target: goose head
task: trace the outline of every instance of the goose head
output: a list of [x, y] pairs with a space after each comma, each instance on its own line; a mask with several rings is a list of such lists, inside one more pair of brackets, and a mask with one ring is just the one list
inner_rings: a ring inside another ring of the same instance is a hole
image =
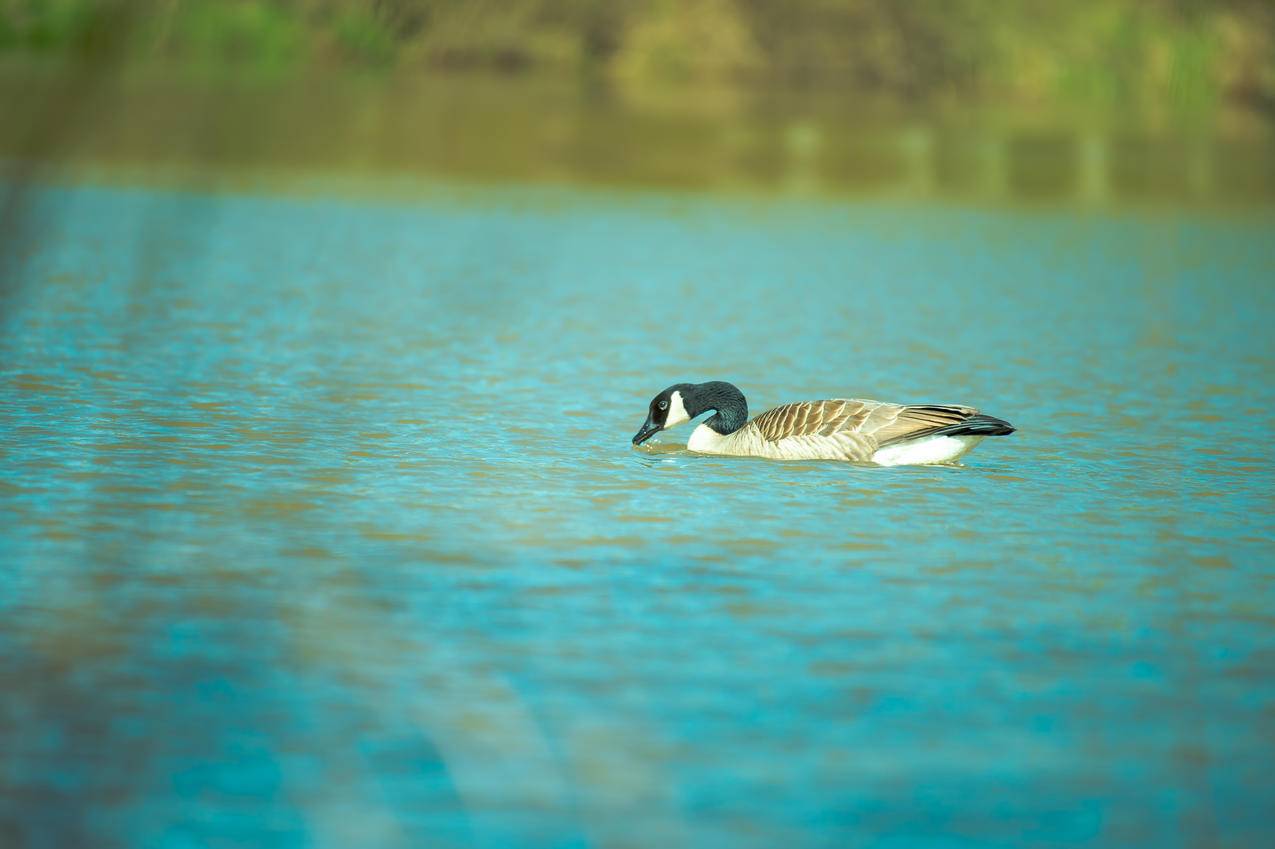
[[689, 414], [686, 405], [687, 392], [693, 392], [694, 386], [690, 384], [676, 384], [669, 387], [654, 397], [650, 403], [647, 417], [644, 423], [632, 440], [633, 445], [640, 445], [659, 431], [690, 421], [694, 414]]
[[680, 383], [672, 385], [654, 397], [650, 403], [645, 423], [632, 440], [634, 445], [640, 445], [656, 433], [689, 421], [708, 411], [717, 411], [704, 424], [721, 435], [731, 433], [743, 426], [747, 419], [747, 403], [741, 391], [732, 384], [720, 380], [705, 383]]

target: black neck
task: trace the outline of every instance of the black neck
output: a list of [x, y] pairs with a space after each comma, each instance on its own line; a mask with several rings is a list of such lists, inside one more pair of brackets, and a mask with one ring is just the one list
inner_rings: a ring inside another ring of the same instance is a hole
[[747, 422], [748, 412], [745, 396], [738, 388], [728, 382], [714, 381], [700, 384], [692, 384], [682, 391], [683, 403], [688, 415], [692, 418], [708, 410], [714, 410], [715, 414], [704, 422], [709, 428], [722, 435], [732, 433], [741, 428]]

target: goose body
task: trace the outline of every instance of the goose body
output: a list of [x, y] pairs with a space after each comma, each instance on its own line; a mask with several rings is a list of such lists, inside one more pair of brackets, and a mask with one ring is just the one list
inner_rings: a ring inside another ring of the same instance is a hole
[[835, 399], [794, 403], [776, 407], [748, 421], [745, 396], [731, 384], [719, 381], [699, 384], [675, 384], [652, 399], [646, 423], [633, 440], [636, 446], [658, 431], [683, 423], [711, 410], [715, 414], [694, 429], [686, 447], [698, 453], [794, 460], [829, 459], [888, 466], [948, 463], [956, 461], [986, 437], [1014, 433], [1013, 425], [963, 405], [906, 405], [862, 399]]

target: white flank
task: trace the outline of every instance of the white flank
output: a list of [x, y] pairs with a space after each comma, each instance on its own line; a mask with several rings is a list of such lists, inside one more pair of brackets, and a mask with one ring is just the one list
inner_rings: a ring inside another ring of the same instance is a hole
[[894, 444], [878, 450], [871, 457], [872, 462], [882, 466], [916, 465], [952, 462], [965, 454], [981, 441], [982, 437], [966, 435], [955, 436], [941, 435], [916, 439]]

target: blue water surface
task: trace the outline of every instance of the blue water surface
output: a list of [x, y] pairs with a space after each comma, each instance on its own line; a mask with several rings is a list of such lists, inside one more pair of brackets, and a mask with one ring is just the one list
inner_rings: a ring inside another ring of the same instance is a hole
[[[64, 184], [30, 189], [5, 247], [0, 359], [0, 844], [30, 847], [733, 847], [1260, 846], [1275, 840], [1275, 333], [1275, 218], [1146, 211], [1021, 210], [437, 186], [391, 200], [364, 193], [222, 194]], [[756, 412], [786, 401], [838, 396], [971, 404], [1015, 423], [1016, 435], [986, 441], [958, 467], [878, 468], [696, 456], [681, 449], [689, 430], [662, 433], [645, 451], [628, 445], [653, 395], [670, 383], [716, 379], [737, 383]]]

